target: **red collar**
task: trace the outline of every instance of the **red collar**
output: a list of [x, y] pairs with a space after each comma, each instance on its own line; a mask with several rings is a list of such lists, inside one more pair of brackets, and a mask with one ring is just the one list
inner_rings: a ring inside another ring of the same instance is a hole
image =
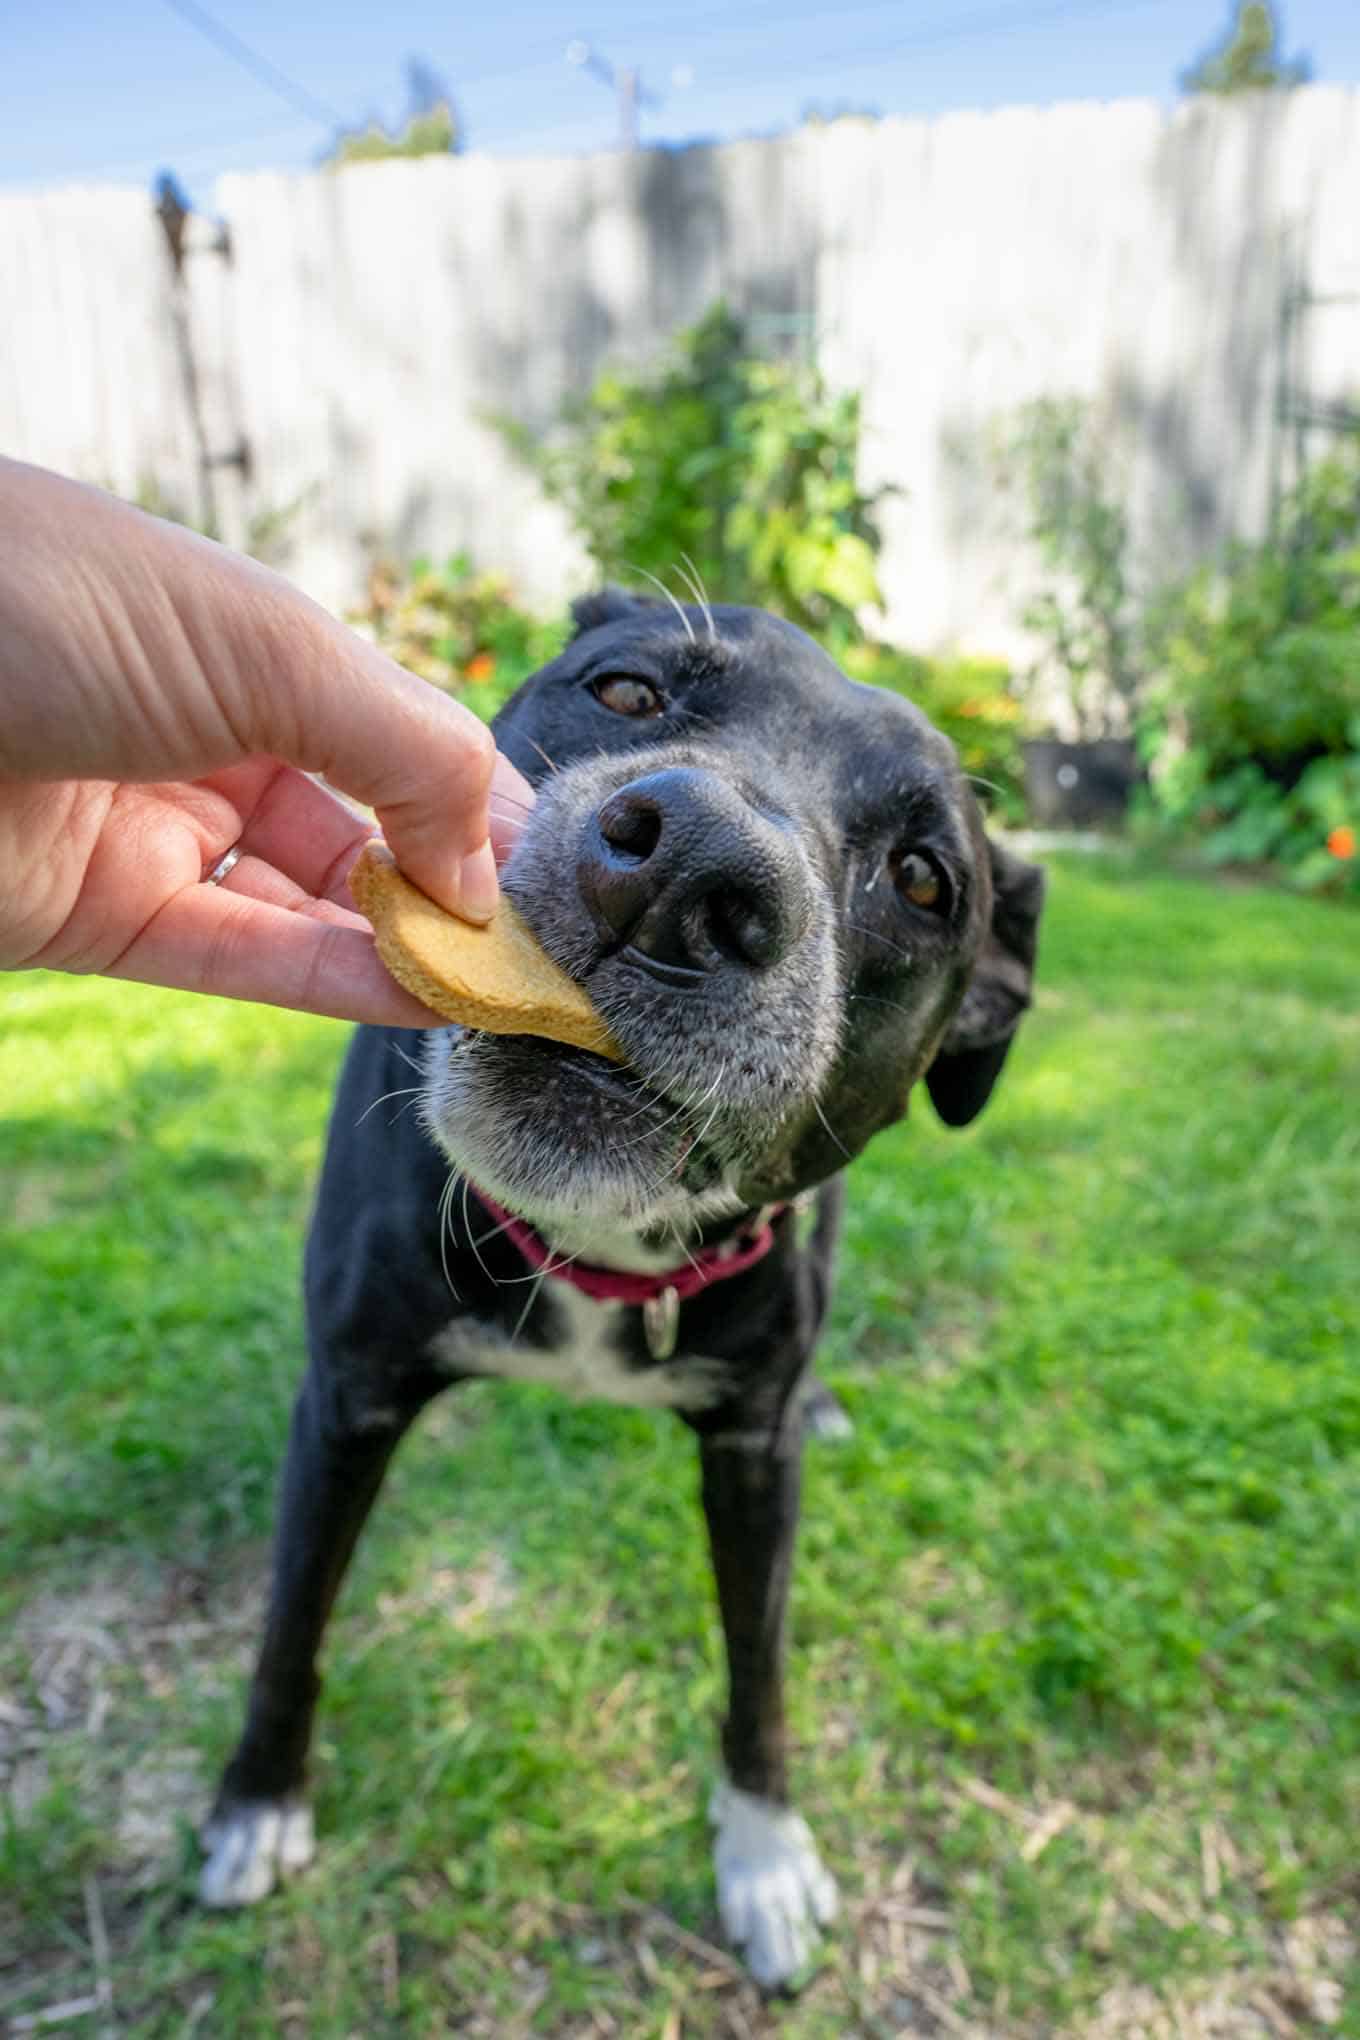
[[498, 1222], [502, 1233], [518, 1248], [532, 1268], [573, 1287], [594, 1300], [645, 1306], [672, 1292], [676, 1304], [689, 1299], [714, 1282], [745, 1272], [764, 1258], [774, 1244], [772, 1221], [788, 1208], [785, 1204], [767, 1206], [750, 1217], [733, 1237], [698, 1250], [677, 1267], [655, 1273], [624, 1271], [554, 1256], [552, 1248], [532, 1226], [502, 1209], [488, 1194], [473, 1185], [477, 1199]]

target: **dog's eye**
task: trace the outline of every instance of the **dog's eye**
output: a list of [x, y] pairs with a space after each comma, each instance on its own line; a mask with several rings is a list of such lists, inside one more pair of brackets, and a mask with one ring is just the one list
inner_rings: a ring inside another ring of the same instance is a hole
[[946, 911], [949, 900], [947, 883], [936, 862], [921, 852], [909, 851], [894, 851], [889, 861], [894, 883], [900, 896], [919, 908], [938, 913]]
[[633, 717], [652, 717], [660, 714], [663, 706], [662, 698], [658, 690], [647, 682], [629, 676], [610, 675], [593, 682], [591, 691], [605, 707], [618, 714]]

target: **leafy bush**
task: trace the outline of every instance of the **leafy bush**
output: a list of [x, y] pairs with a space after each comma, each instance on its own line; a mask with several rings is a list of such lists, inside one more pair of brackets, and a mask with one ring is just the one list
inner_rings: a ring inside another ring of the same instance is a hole
[[459, 553], [437, 569], [426, 559], [416, 559], [406, 572], [388, 563], [377, 567], [370, 578], [369, 602], [349, 620], [399, 663], [460, 699], [488, 721], [525, 678], [557, 654], [570, 632], [566, 619], [544, 622], [515, 605], [509, 583], [502, 576], [474, 571], [467, 555]]
[[755, 356], [740, 321], [721, 304], [677, 338], [659, 366], [602, 374], [587, 397], [565, 408], [559, 432], [540, 444], [520, 425], [499, 421], [512, 447], [535, 471], [547, 493], [563, 505], [605, 578], [677, 577], [688, 559], [713, 599], [770, 608], [821, 637], [844, 642], [855, 630], [856, 611], [880, 601], [875, 562], [880, 540], [874, 512], [888, 490], [865, 492], [856, 480], [860, 400], [853, 393], [832, 394], [814, 367]]
[[[1009, 820], [1022, 819], [1021, 708], [1008, 689], [1009, 671], [997, 661], [926, 658], [862, 637], [856, 612], [880, 600], [875, 570], [879, 536], [873, 513], [885, 490], [869, 496], [857, 485], [858, 398], [829, 393], [813, 369], [752, 356], [740, 323], [721, 305], [678, 339], [655, 370], [601, 376], [588, 398], [567, 410], [561, 435], [543, 446], [502, 420], [502, 429], [554, 498], [566, 505], [603, 577], [634, 583], [647, 576], [693, 600], [697, 577], [714, 599], [749, 603], [779, 612], [821, 640], [853, 678], [897, 691], [915, 702], [953, 742], [985, 801]], [[568, 621], [543, 622], [516, 608], [504, 579], [475, 572], [461, 553], [439, 571], [418, 560], [407, 578], [387, 565], [373, 574], [368, 608], [356, 620], [397, 660], [490, 716], [529, 672], [557, 653], [571, 631]]]
[[1161, 601], [1148, 629], [1154, 676], [1142, 719], [1142, 739], [1151, 764], [1154, 802], [1165, 821], [1208, 830], [1208, 854], [1223, 860], [1279, 860], [1301, 884], [1360, 890], [1354, 838], [1360, 833], [1360, 446], [1337, 450], [1307, 473], [1282, 505], [1276, 533], [1267, 542], [1234, 545], [1219, 565], [1199, 569]]
[[1206, 776], [1201, 755], [1192, 750], [1182, 754], [1155, 790], [1161, 812], [1170, 822], [1206, 831], [1205, 854], [1216, 863], [1277, 863], [1284, 867], [1295, 882], [1308, 888], [1360, 892], [1360, 721], [1358, 717], [1351, 751], [1339, 756], [1319, 758], [1306, 767], [1292, 787], [1283, 788], [1250, 760], [1215, 777]]
[[930, 659], [867, 639], [841, 649], [840, 661], [851, 678], [891, 689], [915, 703], [954, 744], [963, 770], [976, 782], [982, 804], [1003, 821], [1017, 823], [1024, 821], [1024, 772], [1020, 746], [1026, 731], [1024, 712], [1010, 688], [1010, 669], [1001, 661], [962, 657]]

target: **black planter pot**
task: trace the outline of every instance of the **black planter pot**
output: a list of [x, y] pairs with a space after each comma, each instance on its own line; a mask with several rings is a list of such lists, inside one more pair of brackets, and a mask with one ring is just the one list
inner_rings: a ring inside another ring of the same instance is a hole
[[1026, 742], [1023, 747], [1027, 809], [1031, 824], [1042, 827], [1115, 827], [1123, 820], [1140, 771], [1135, 748], [1130, 740], [1112, 739], [1068, 744], [1051, 738]]

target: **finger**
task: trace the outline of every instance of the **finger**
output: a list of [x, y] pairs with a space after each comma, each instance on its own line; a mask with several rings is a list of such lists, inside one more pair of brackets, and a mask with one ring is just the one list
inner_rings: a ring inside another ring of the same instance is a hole
[[226, 890], [223, 886], [198, 884], [184, 888], [162, 907], [112, 968], [109, 975], [354, 1021], [413, 1028], [448, 1025], [400, 988], [381, 964], [370, 932], [328, 903], [298, 911]]
[[[252, 856], [292, 878], [309, 895], [352, 905], [346, 877], [361, 847], [374, 834], [376, 825], [304, 772], [272, 760], [254, 759], [205, 776], [199, 785], [222, 797], [237, 817], [235, 842]], [[534, 797], [510, 763], [498, 756], [489, 799], [491, 844], [497, 864], [505, 861], [522, 831]], [[238, 880], [234, 890], [264, 894]]]
[[337, 789], [374, 809], [397, 862], [413, 881], [450, 910], [485, 920], [496, 909], [497, 887], [489, 833], [488, 799], [496, 753], [489, 731], [467, 709], [403, 668], [270, 575], [254, 583], [253, 596], [231, 614], [229, 641], [213, 647], [219, 687], [235, 697], [253, 753], [266, 753], [323, 776]]
[[[237, 843], [252, 857], [288, 876], [305, 894], [353, 906], [344, 881], [361, 845], [374, 833], [374, 824], [300, 770], [269, 760], [253, 760], [208, 776], [202, 783], [227, 798], [239, 816]], [[254, 890], [238, 883], [236, 890]]]
[[255, 856], [246, 853], [224, 877], [214, 882], [219, 890], [297, 912], [310, 912], [315, 918], [367, 930], [370, 924], [348, 901], [348, 894], [340, 899], [319, 899], [285, 872]]

